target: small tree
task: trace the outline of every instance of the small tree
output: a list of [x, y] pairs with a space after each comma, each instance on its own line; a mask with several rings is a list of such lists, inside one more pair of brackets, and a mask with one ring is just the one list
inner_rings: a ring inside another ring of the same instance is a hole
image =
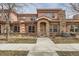
[[1, 15], [2, 13], [2, 19], [5, 19], [6, 21], [6, 39], [8, 40], [9, 39], [10, 27], [10, 16], [11, 12], [15, 10], [16, 12], [17, 8], [21, 8], [25, 6], [28, 6], [28, 4], [23, 4], [11, 3], [0, 3]]
[[[72, 7], [70, 7], [73, 12], [78, 13], [79, 13], [79, 3], [70, 3], [70, 6]], [[73, 25], [73, 22], [72, 23]]]

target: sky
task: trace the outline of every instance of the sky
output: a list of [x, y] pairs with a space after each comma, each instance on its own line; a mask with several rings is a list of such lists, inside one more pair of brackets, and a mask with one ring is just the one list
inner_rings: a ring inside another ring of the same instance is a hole
[[31, 4], [27, 4], [29, 5], [22, 8], [24, 10], [19, 10], [23, 13], [37, 13], [37, 9], [41, 9], [39, 8], [43, 9], [45, 8], [48, 9], [55, 9], [53, 8], [57, 9], [61, 9], [65, 10], [66, 16], [66, 18], [72, 18], [72, 17], [74, 14], [69, 7], [67, 3], [29, 3]]

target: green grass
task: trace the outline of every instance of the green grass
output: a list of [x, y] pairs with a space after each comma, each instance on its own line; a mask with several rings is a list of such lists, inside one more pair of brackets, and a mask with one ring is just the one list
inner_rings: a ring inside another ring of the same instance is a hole
[[79, 56], [79, 51], [55, 51], [57, 52], [59, 56]]
[[51, 38], [52, 41], [57, 44], [68, 44], [75, 43], [79, 43], [79, 39], [66, 37], [62, 37], [60, 38]]
[[27, 55], [29, 51], [23, 51], [11, 50], [0, 50], [0, 56], [27, 56]]

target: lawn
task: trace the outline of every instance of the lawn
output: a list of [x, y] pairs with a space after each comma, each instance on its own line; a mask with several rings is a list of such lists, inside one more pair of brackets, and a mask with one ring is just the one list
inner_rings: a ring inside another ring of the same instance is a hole
[[18, 39], [15, 38], [13, 39], [11, 40], [13, 41], [7, 41], [7, 43], [36, 43], [37, 39], [35, 38], [36, 39], [32, 39], [20, 38], [16, 38]]
[[7, 41], [5, 37], [0, 38], [0, 43], [4, 43], [2, 42], [7, 43], [36, 43], [37, 39], [37, 37], [27, 36], [21, 37], [23, 36], [13, 36], [9, 37], [9, 41], [8, 39]]
[[75, 43], [79, 43], [79, 39], [72, 37], [54, 37], [56, 38], [51, 38], [52, 41], [57, 44], [68, 44]]
[[23, 51], [11, 50], [0, 50], [0, 56], [27, 56], [27, 55], [29, 51]]
[[55, 51], [57, 52], [59, 56], [79, 56], [79, 51]]

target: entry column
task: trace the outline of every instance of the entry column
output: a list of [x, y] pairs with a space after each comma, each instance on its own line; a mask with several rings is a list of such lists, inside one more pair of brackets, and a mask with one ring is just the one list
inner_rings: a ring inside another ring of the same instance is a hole
[[40, 23], [38, 21], [37, 26], [37, 36], [38, 36], [42, 35], [40, 33]]

